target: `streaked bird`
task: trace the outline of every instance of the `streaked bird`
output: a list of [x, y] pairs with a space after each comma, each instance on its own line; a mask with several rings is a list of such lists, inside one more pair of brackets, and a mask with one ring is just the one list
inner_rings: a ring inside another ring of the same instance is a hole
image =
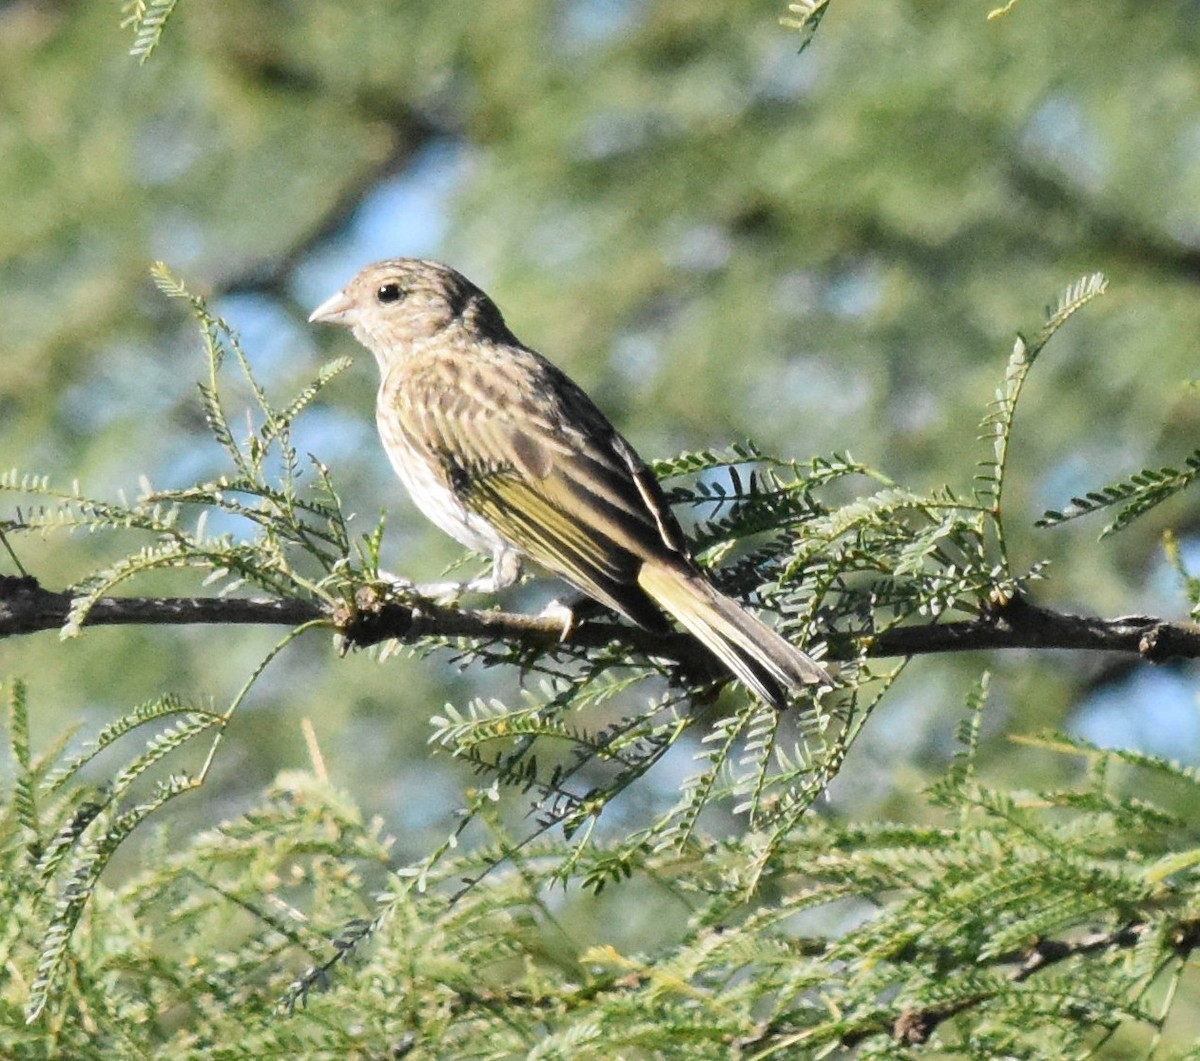
[[833, 684], [828, 674], [808, 656], [736, 602], [719, 592], [693, 560], [687, 541], [652, 472], [585, 393], [557, 367], [517, 340], [488, 296], [454, 269], [431, 261], [400, 258], [368, 266], [313, 312], [308, 320], [346, 325], [377, 360], [382, 378], [377, 400], [377, 425], [390, 461], [420, 510], [441, 529], [472, 550], [493, 556], [491, 576], [465, 585], [466, 590], [498, 590], [516, 581], [525, 557], [644, 628], [669, 629], [664, 613], [678, 621], [763, 700], [781, 709], [806, 684]]

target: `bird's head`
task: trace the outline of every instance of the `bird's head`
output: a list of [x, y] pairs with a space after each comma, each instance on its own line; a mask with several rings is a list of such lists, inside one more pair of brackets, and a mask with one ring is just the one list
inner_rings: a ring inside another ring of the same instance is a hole
[[351, 328], [356, 338], [374, 354], [385, 374], [391, 364], [455, 324], [467, 330], [475, 338], [484, 339], [508, 334], [498, 310], [481, 290], [454, 269], [433, 261], [401, 258], [378, 262], [363, 269], [344, 287], [315, 309], [308, 321], [339, 324]]

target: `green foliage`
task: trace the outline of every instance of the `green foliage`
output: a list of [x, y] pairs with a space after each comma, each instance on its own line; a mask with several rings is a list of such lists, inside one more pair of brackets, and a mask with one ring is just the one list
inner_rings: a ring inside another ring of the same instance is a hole
[[797, 31], [800, 39], [799, 51], [804, 51], [815, 37], [821, 21], [828, 9], [829, 0], [801, 0], [788, 4], [788, 15], [779, 18], [781, 25]]
[[[397, 1050], [437, 1057], [812, 1056], [853, 1045], [864, 1056], [909, 1056], [921, 1042], [956, 1056], [1048, 1058], [1096, 1050], [1120, 1029], [1127, 1045], [1175, 1042], [1169, 1021], [1174, 986], [1200, 936], [1200, 839], [1190, 810], [1200, 798], [1200, 775], [1168, 762], [1048, 735], [1037, 742], [1046, 752], [1083, 763], [1076, 785], [1022, 793], [998, 789], [980, 778], [974, 751], [986, 699], [986, 677], [969, 696], [959, 757], [926, 791], [930, 823], [866, 825], [808, 813], [717, 840], [696, 833], [661, 847], [596, 841], [583, 848], [562, 837], [520, 843], [503, 825], [493, 796], [482, 793], [477, 815], [491, 839], [406, 869], [395, 869], [391, 841], [343, 793], [311, 774], [288, 772], [262, 793], [258, 806], [185, 842], [156, 839], [153, 854], [115, 887], [83, 875], [46, 889], [44, 865], [31, 854], [77, 827], [84, 788], [34, 817], [24, 796], [0, 820], [0, 898], [7, 965], [16, 971], [62, 963], [71, 973], [62, 990], [44, 998], [43, 977], [9, 976], [0, 987], [0, 1051], [6, 1056], [213, 1058], [251, 1054], [324, 1057], [385, 1056]], [[580, 936], [570, 923], [581, 903], [608, 903], [616, 924], [637, 920], [622, 890], [650, 882], [667, 903], [659, 917], [680, 927], [667, 938], [645, 934], [640, 946], [619, 931]], [[73, 768], [56, 753], [34, 755], [24, 740], [28, 698], [14, 682], [8, 726], [19, 787], [49, 794]], [[67, 938], [57, 918], [47, 931], [42, 910], [61, 911], [86, 886], [93, 911]], [[48, 1007], [36, 1026], [21, 1019], [41, 1000]], [[164, 718], [185, 706], [162, 704], [141, 713]], [[597, 900], [586, 894], [602, 878], [611, 885]]]
[[1030, 369], [1043, 348], [1068, 319], [1091, 300], [1104, 293], [1108, 283], [1102, 274], [1096, 273], [1083, 278], [1062, 294], [1056, 306], [1049, 311], [1046, 323], [1031, 344], [1019, 335], [1008, 363], [1004, 386], [997, 390], [992, 411], [981, 425], [994, 440], [994, 460], [985, 463], [977, 478], [976, 496], [982, 503], [989, 504], [996, 526], [1001, 552], [1007, 568], [1007, 548], [1000, 516], [1002, 491], [1017, 404]]
[[175, 10], [178, 0], [132, 0], [125, 4], [122, 24], [123, 28], [131, 28], [135, 38], [129, 54], [143, 63], [148, 60], [160, 43], [168, 20]]
[[1123, 528], [1133, 521], [1182, 491], [1200, 477], [1200, 450], [1196, 450], [1184, 459], [1184, 468], [1166, 467], [1155, 469], [1144, 469], [1129, 476], [1126, 480], [1099, 488], [1083, 497], [1073, 497], [1069, 506], [1061, 511], [1047, 511], [1038, 522], [1039, 526], [1054, 526], [1106, 508], [1122, 506], [1116, 517], [1103, 528], [1100, 535], [1102, 539]]
[[[211, 315], [202, 299], [192, 295], [159, 264], [153, 274], [163, 293], [189, 302], [202, 332], [209, 369], [208, 381], [199, 385], [203, 414], [210, 431], [231, 464], [230, 474], [180, 489], [155, 490], [144, 477], [136, 502], [98, 500], [85, 496], [77, 483], [69, 490], [53, 489], [47, 478], [10, 471], [0, 475], [0, 490], [38, 497], [44, 504], [0, 524], [9, 533], [67, 530], [143, 532], [153, 541], [97, 571], [77, 587], [67, 634], [77, 634], [94, 602], [129, 580], [161, 569], [190, 568], [208, 571], [205, 585], [220, 584], [223, 595], [248, 584], [273, 593], [310, 596], [332, 604], [348, 583], [353, 549], [329, 472], [319, 461], [310, 460], [316, 487], [306, 491], [299, 485], [305, 470], [290, 440], [292, 423], [350, 362], [342, 358], [323, 367], [315, 380], [283, 407], [275, 409], [256, 380], [247, 357], [227, 323]], [[250, 388], [262, 422], [242, 440], [235, 437], [218, 388], [219, 370], [231, 351]], [[232, 533], [208, 534], [209, 520], [248, 522], [259, 533], [240, 540]], [[200, 513], [189, 526], [184, 517], [190, 509]], [[311, 569], [321, 572], [318, 581], [307, 576]]]

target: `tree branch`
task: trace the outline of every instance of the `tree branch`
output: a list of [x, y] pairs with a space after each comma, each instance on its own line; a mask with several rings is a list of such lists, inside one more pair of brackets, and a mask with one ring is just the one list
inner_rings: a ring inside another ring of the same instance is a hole
[[[92, 606], [84, 625], [266, 624], [291, 626], [323, 618], [353, 645], [366, 646], [390, 639], [413, 641], [434, 635], [508, 641], [547, 649], [565, 640], [562, 621], [553, 617], [463, 609], [425, 601], [387, 600], [371, 587], [363, 587], [354, 602], [330, 611], [318, 603], [298, 599], [103, 597]], [[850, 660], [864, 650], [869, 657], [913, 656], [950, 652], [1024, 648], [1102, 651], [1130, 654], [1154, 663], [1177, 658], [1200, 658], [1200, 625], [1172, 622], [1149, 616], [1129, 616], [1107, 619], [1071, 615], [1043, 608], [1017, 598], [974, 620], [904, 626], [873, 634], [831, 632], [826, 640], [830, 660]], [[683, 633], [659, 634], [615, 622], [587, 620], [569, 629], [565, 641], [584, 647], [601, 647], [617, 641], [639, 654], [672, 660], [700, 671], [710, 670], [708, 655], [694, 639]], [[0, 576], [0, 639], [63, 627], [71, 610], [72, 593], [45, 590], [31, 577]]]
[[[1027, 951], [1001, 955], [995, 959], [995, 964], [1018, 964], [1008, 977], [1013, 983], [1020, 983], [1044, 969], [1073, 957], [1130, 948], [1136, 945], [1153, 926], [1147, 922], [1136, 922], [1108, 931], [1096, 931], [1071, 940], [1042, 939], [1038, 941]], [[941, 1022], [994, 997], [994, 993], [974, 993], [935, 1009], [923, 1010], [904, 1010], [893, 1024], [892, 1033], [895, 1038], [909, 1046], [925, 1044]], [[1179, 959], [1185, 961], [1200, 942], [1200, 919], [1191, 918], [1178, 921], [1169, 932]]]
[[[103, 597], [93, 605], [85, 624], [89, 626], [117, 625], [250, 624], [279, 624], [293, 626], [328, 614], [315, 604], [297, 599], [259, 599], [199, 597]], [[0, 638], [60, 628], [65, 625], [74, 596], [69, 592], [56, 592], [43, 589], [33, 577], [0, 576]]]

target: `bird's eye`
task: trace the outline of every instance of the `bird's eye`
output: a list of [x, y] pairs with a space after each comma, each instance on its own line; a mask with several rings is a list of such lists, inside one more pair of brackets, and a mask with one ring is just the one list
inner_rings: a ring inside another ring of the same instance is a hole
[[404, 295], [403, 289], [396, 283], [389, 282], [381, 285], [377, 290], [376, 297], [378, 302], [382, 304], [390, 304], [400, 301]]

